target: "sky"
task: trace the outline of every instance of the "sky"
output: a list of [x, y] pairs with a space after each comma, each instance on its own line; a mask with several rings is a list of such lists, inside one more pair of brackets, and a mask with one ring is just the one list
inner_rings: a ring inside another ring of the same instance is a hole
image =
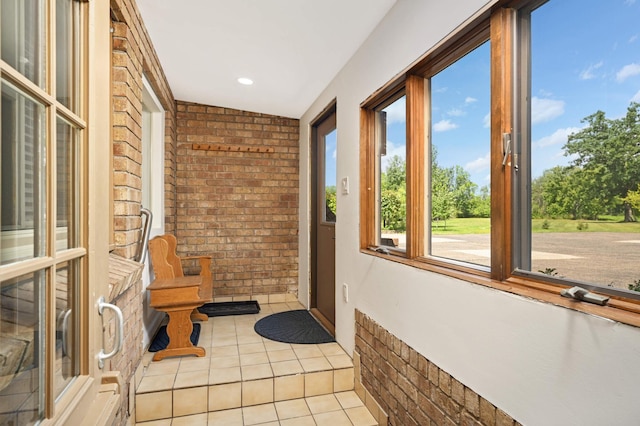
[[[571, 158], [564, 156], [563, 146], [567, 141], [568, 135], [584, 127], [583, 119], [601, 109], [610, 120], [623, 117], [631, 101], [640, 102], [640, 0], [551, 0], [532, 13], [532, 80], [531, 84], [532, 122], [532, 174], [535, 179], [545, 170], [558, 165], [568, 165]], [[431, 79], [432, 105], [432, 138], [438, 152], [437, 163], [444, 168], [460, 164], [470, 173], [472, 181], [480, 187], [489, 184], [490, 46], [488, 41]], [[387, 156], [383, 158], [383, 170], [392, 155], [405, 156], [404, 98], [387, 107]]]

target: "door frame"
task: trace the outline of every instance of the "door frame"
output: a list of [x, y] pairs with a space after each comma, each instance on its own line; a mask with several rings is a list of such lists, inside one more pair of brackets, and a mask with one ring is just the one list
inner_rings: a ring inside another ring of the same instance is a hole
[[[317, 251], [318, 235], [317, 231], [318, 219], [318, 190], [320, 167], [324, 167], [324, 161], [320, 161], [317, 141], [318, 135], [318, 128], [322, 123], [335, 114], [337, 123], [337, 102], [334, 98], [323, 110], [318, 116], [310, 122], [310, 152], [311, 156], [310, 183], [310, 231], [310, 276], [309, 299], [311, 313], [335, 336], [335, 318], [331, 319], [325, 317], [317, 308], [317, 296], [318, 292], [317, 273], [318, 268], [317, 255]], [[335, 254], [335, 243], [334, 245], [334, 256]], [[335, 285], [335, 276], [334, 278], [334, 287]]]

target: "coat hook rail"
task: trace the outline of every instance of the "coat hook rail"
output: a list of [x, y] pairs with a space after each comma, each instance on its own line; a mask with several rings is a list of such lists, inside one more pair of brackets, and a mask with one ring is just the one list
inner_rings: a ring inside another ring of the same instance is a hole
[[275, 148], [271, 147], [257, 146], [239, 145], [231, 145], [209, 144], [195, 144], [196, 143], [192, 144], [192, 150], [220, 151], [229, 152], [243, 152], [266, 153], [273, 153]]

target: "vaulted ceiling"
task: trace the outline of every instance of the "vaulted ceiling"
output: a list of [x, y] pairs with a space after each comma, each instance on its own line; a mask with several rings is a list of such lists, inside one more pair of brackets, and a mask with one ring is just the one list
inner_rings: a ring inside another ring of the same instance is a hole
[[[176, 99], [186, 101], [296, 118], [300, 117], [356, 51], [397, 0], [136, 0], [144, 21]], [[244, 85], [238, 82], [239, 77], [253, 80], [253, 85]]]

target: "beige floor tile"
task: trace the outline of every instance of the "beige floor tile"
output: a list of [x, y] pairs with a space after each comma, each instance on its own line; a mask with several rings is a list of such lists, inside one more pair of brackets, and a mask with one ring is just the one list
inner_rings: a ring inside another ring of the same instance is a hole
[[327, 356], [346, 355], [346, 353], [342, 347], [337, 343], [335, 342], [331, 342], [333, 343], [329, 343], [318, 345], [323, 354]]
[[274, 313], [282, 312], [290, 310], [288, 305], [285, 303], [275, 303], [271, 302], [270, 305], [273, 312]]
[[173, 392], [173, 417], [203, 413], [208, 412], [208, 386], [201, 386], [199, 387], [195, 387], [183, 389], [175, 389]]
[[354, 389], [354, 372], [353, 368], [344, 368], [346, 369], [335, 370], [333, 371], [334, 379], [333, 387], [333, 392], [338, 392], [349, 391]]
[[143, 377], [136, 391], [136, 393], [140, 394], [148, 392], [160, 391], [165, 390], [172, 390], [176, 375], [174, 374], [168, 374], [166, 375], [155, 375], [147, 376]]
[[179, 359], [163, 359], [165, 360], [152, 362], [147, 368], [144, 374], [145, 376], [158, 375], [176, 374], [178, 370], [180, 364]]
[[209, 384], [209, 370], [203, 370], [201, 371], [191, 371], [177, 374], [174, 385], [174, 389], [186, 388], [193, 387], [201, 386], [205, 386]]
[[218, 384], [236, 382], [241, 380], [241, 372], [240, 367], [230, 367], [226, 368], [212, 368], [209, 373], [209, 385]]
[[375, 419], [367, 409], [367, 408], [363, 406], [359, 407], [350, 408], [346, 409], [345, 412], [353, 424], [355, 426], [377, 426], [377, 423]]
[[265, 379], [242, 382], [242, 406], [249, 406], [274, 402], [274, 381], [273, 377], [268, 379]]
[[294, 374], [303, 373], [303, 369], [302, 366], [298, 360], [290, 360], [292, 361], [272, 362], [271, 366], [275, 376], [282, 376]]
[[243, 411], [244, 425], [249, 426], [249, 425], [262, 424], [268, 422], [273, 422], [278, 420], [276, 410], [274, 404], [265, 404], [248, 407], [245, 407], [241, 410]]
[[266, 339], [263, 339], [263, 343], [265, 347], [268, 352], [273, 351], [277, 351], [281, 350], [292, 349], [292, 345], [288, 343], [274, 341]]
[[236, 346], [237, 344], [237, 339], [236, 335], [231, 337], [218, 337], [213, 339], [212, 346], [213, 347]]
[[307, 404], [312, 414], [317, 414], [322, 413], [342, 410], [342, 408], [336, 397], [332, 393], [327, 395], [323, 395], [305, 398]]
[[157, 392], [141, 394], [136, 395], [136, 422], [164, 419], [172, 417], [172, 391], [164, 391], [160, 392]]
[[208, 426], [244, 426], [242, 408], [227, 410], [222, 411], [210, 412], [208, 415]]
[[323, 357], [316, 357], [314, 358], [304, 358], [300, 359], [300, 362], [304, 371], [307, 372], [311, 372], [331, 370], [332, 367], [327, 358]]
[[279, 401], [300, 398], [304, 398], [304, 388], [305, 378], [303, 374], [296, 375], [279, 377], [275, 377], [274, 382], [274, 400]]
[[319, 349], [317, 345], [293, 345], [293, 349], [298, 359], [313, 358], [322, 357], [324, 356], [320, 349]]
[[187, 416], [177, 417], [173, 418], [172, 423], [171, 421], [171, 426], [208, 426], [208, 413], [203, 413], [201, 414], [191, 415]]
[[249, 353], [240, 355], [240, 365], [242, 366], [262, 364], [268, 364], [269, 360], [266, 352], [259, 352], [257, 353]]
[[245, 381], [260, 379], [270, 378], [274, 375], [270, 364], [266, 363], [268, 364], [250, 365], [242, 366], [241, 369], [242, 380]]
[[270, 294], [269, 297], [269, 304], [271, 305], [283, 303], [286, 301], [286, 295], [283, 293], [279, 294]]
[[345, 354], [339, 355], [327, 355], [327, 359], [331, 365], [335, 369], [339, 369], [344, 368], [353, 367], [353, 363], [351, 358]]
[[240, 367], [240, 357], [236, 355], [234, 356], [229, 356], [215, 357], [211, 358], [210, 368], [219, 368], [236, 367]]
[[[172, 422], [172, 419], [165, 419], [161, 420], [158, 420], [145, 422], [135, 423], [136, 426], [171, 426]], [[0, 423], [0, 424], [4, 424], [5, 423]], [[9, 424], [11, 423], [6, 423]]]
[[352, 426], [352, 424], [348, 417], [344, 411], [335, 411], [333, 412], [329, 412], [318, 414], [313, 415], [317, 426]]
[[324, 372], [305, 373], [305, 397], [320, 395], [329, 394], [333, 392], [333, 371], [322, 371]]
[[208, 353], [209, 353], [211, 358], [223, 357], [232, 356], [237, 356], [239, 355], [237, 346], [222, 346], [220, 347], [216, 347], [208, 349]]
[[263, 343], [261, 342], [259, 343], [253, 343], [240, 345], [238, 346], [238, 350], [240, 355], [248, 354], [261, 353], [265, 353], [266, 356], [266, 350]]
[[356, 391], [348, 391], [344, 392], [336, 393], [335, 396], [341, 405], [343, 409], [352, 408], [357, 407], [364, 406], [364, 404], [355, 392]]
[[[256, 344], [261, 344], [262, 346], [262, 338], [261, 336], [254, 333], [247, 332], [245, 335], [238, 335], [237, 340], [239, 345]], [[250, 331], [253, 332], [253, 330]]]
[[295, 353], [292, 349], [286, 349], [282, 350], [271, 351], [267, 350], [267, 354], [270, 362], [274, 363], [275, 362], [287, 361], [292, 360], [298, 359]]
[[207, 370], [210, 368], [210, 364], [211, 360], [210, 357], [199, 357], [185, 356], [181, 361], [179, 366], [178, 373], [192, 371], [203, 370]]
[[313, 417], [314, 416], [305, 416], [303, 417], [296, 418], [281, 420], [280, 422], [280, 426], [316, 426], [316, 423]]
[[298, 417], [310, 416], [311, 414], [309, 407], [304, 399], [295, 399], [293, 400], [276, 402], [275, 405], [278, 416], [280, 420]]
[[232, 383], [217, 385], [213, 385], [209, 387], [208, 398], [208, 411], [218, 411], [236, 408], [240, 408], [242, 404], [242, 393], [241, 395], [242, 386], [240, 382]]

